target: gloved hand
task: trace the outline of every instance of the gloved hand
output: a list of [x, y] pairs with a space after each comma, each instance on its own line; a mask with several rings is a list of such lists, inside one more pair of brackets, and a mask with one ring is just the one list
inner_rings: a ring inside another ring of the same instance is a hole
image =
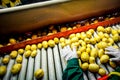
[[65, 59], [67, 61], [73, 58], [78, 58], [76, 50], [76, 48], [75, 46], [72, 50], [68, 44], [67, 46], [65, 46], [62, 50], [62, 55]]
[[110, 61], [120, 61], [120, 50], [115, 48], [111, 46], [107, 48], [104, 49], [108, 51], [104, 53], [110, 55], [111, 55], [115, 57], [116, 58], [110, 58]]

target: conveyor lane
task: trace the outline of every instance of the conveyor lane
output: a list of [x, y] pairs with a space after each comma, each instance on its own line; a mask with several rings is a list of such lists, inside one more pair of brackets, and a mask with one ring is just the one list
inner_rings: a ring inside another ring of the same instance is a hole
[[63, 70], [65, 69], [67, 63], [63, 58], [61, 55], [62, 55], [62, 49], [60, 45], [61, 44], [58, 44], [60, 53], [60, 56], [62, 64]]
[[3, 80], [9, 80], [11, 75], [11, 69], [15, 61], [12, 59], [10, 59], [10, 61], [7, 66], [7, 72], [3, 78]]
[[56, 44], [55, 47], [53, 49], [54, 57], [55, 67], [57, 80], [62, 80], [62, 68], [60, 59], [60, 55], [58, 51], [58, 46]]
[[[39, 49], [37, 49], [37, 54], [35, 58], [35, 61], [34, 72], [41, 67], [41, 50]], [[34, 76], [34, 80], [38, 80], [35, 78]]]
[[42, 48], [42, 60], [41, 64], [42, 62], [42, 67], [40, 68], [42, 68], [44, 72], [44, 76], [43, 76], [42, 80], [48, 80], [48, 72], [49, 74], [48, 70], [48, 66], [47, 68], [48, 64], [47, 65], [48, 61], [47, 63], [48, 60], [47, 59], [48, 55], [46, 49]]
[[48, 68], [49, 72], [48, 70], [49, 76], [49, 80], [56, 80], [55, 68], [54, 61], [53, 53], [51, 48], [49, 46], [47, 50], [48, 58]]
[[29, 57], [27, 70], [26, 79], [27, 80], [33, 80], [33, 75], [35, 74], [33, 74], [34, 62], [34, 58], [30, 57]]
[[18, 80], [25, 80], [27, 71], [27, 66], [28, 62], [27, 57], [26, 59], [24, 55], [23, 54], [23, 59], [22, 66], [21, 70], [19, 74]]

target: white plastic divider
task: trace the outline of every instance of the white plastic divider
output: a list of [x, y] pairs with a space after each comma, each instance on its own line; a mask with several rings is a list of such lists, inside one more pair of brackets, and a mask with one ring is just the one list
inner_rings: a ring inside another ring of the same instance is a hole
[[5, 57], [0, 56], [0, 65], [2, 65], [2, 59]]
[[87, 75], [83, 72], [83, 76], [84, 80], [88, 80], [88, 79]]
[[49, 80], [56, 80], [55, 72], [55, 68], [54, 64], [55, 66], [54, 62], [52, 50], [49, 46], [47, 49], [48, 59], [48, 67], [49, 73], [48, 71], [49, 75]]
[[[14, 75], [12, 73], [11, 76], [10, 80], [17, 80], [18, 78], [19, 73]], [[15, 58], [15, 60], [14, 64], [18, 63], [16, 61], [16, 60]], [[16, 58], [18, 57], [20, 55], [18, 54]]]
[[[55, 45], [54, 49], [53, 47], [54, 58], [55, 64], [56, 76], [57, 80], [62, 80], [62, 68], [60, 58], [60, 54], [59, 54], [57, 45]], [[58, 72], [59, 72], [59, 73], [58, 74]]]
[[10, 63], [9, 61], [7, 68], [7, 71], [4, 77], [3, 76], [3, 80], [9, 80], [12, 73], [11, 74], [11, 69], [15, 61], [14, 59], [10, 59]]
[[120, 29], [120, 24], [118, 24], [117, 23], [116, 28]]
[[24, 54], [23, 56], [22, 67], [18, 77], [18, 80], [25, 80], [26, 75], [27, 71], [27, 66], [28, 62], [27, 58], [25, 58]]
[[109, 72], [116, 71], [111, 67], [110, 66], [107, 62], [106, 66]]
[[33, 72], [34, 68], [33, 70], [34, 66], [34, 57], [33, 59], [30, 55], [28, 62], [27, 72], [26, 76], [26, 80], [32, 80], [33, 78], [33, 74], [34, 76]]
[[42, 63], [41, 67], [42, 65], [41, 69], [42, 68], [44, 72], [44, 76], [43, 76], [42, 80], [48, 80], [48, 71], [47, 66], [48, 68], [47, 61], [47, 56], [46, 49], [42, 48]]
[[97, 58], [97, 63], [101, 68], [105, 69], [107, 75], [109, 73], [105, 66], [106, 65], [101, 64], [99, 58]]
[[11, 74], [11, 76], [10, 80], [17, 80], [18, 76], [17, 74], [15, 75]]
[[[41, 53], [40, 49], [37, 49], [37, 54], [35, 58], [35, 59], [34, 63], [35, 61], [34, 72], [38, 69], [40, 69], [41, 63], [40, 65], [41, 61]], [[37, 80], [35, 77], [34, 75], [34, 80]], [[33, 72], [33, 74], [34, 74], [34, 73]]]
[[119, 48], [120, 46], [120, 41], [118, 44]]
[[66, 68], [67, 63], [63, 57], [62, 56], [62, 49], [60, 43], [58, 44], [59, 48], [60, 56], [62, 64], [63, 70]]
[[88, 76], [89, 80], [96, 80], [96, 79], [93, 73], [89, 71], [86, 72], [88, 72]]

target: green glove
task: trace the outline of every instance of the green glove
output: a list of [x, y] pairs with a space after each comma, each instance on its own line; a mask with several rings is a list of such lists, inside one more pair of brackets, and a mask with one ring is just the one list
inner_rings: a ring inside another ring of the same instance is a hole
[[[108, 80], [120, 80], [120, 76], [115, 75], [111, 75]], [[116, 67], [115, 71], [118, 72], [120, 72], [120, 66]]]
[[79, 63], [77, 58], [73, 58], [67, 61], [67, 66], [63, 73], [63, 77], [62, 75], [63, 80], [84, 80], [83, 77], [83, 72], [81, 68], [79, 67]]

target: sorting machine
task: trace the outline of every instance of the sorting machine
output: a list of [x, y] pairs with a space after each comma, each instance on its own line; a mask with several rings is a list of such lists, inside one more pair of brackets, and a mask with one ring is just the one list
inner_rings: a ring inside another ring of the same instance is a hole
[[[4, 46], [0, 48], [0, 65], [5, 65], [2, 63], [2, 59], [10, 54], [11, 51], [20, 49], [21, 48], [25, 48], [27, 44], [28, 45], [36, 44], [41, 43], [44, 41], [47, 41], [56, 37], [59, 38], [63, 37], [67, 39], [70, 34], [84, 32], [88, 31], [90, 29], [94, 29], [95, 31], [93, 36], [97, 34], [96, 29], [98, 26], [102, 26], [107, 27], [109, 26], [114, 29], [120, 29], [120, 11], [119, 13], [120, 8], [119, 4], [119, 0], [113, 0], [115, 1], [110, 0], [102, 1], [104, 0], [92, 1], [85, 0], [87, 1], [71, 1], [54, 5], [50, 5], [41, 7], [26, 9], [22, 11], [20, 9], [20, 11], [1, 13], [0, 18], [0, 27], [1, 37], [4, 37], [4, 39], [8, 39], [3, 36], [3, 35], [10, 36], [16, 33], [16, 35], [21, 33], [22, 34], [29, 32], [36, 31], [36, 29], [39, 29], [39, 31], [45, 31], [42, 29], [47, 29], [50, 25], [54, 25], [58, 30], [58, 32], [54, 34], [41, 36], [42, 37], [37, 37], [36, 39], [26, 40], [20, 41], [14, 44], [8, 45], [4, 45]], [[42, 80], [62, 80], [62, 74], [67, 64], [63, 57], [61, 56], [62, 52], [62, 48], [60, 44], [61, 43], [59, 43], [52, 47], [37, 49], [37, 54], [35, 58], [29, 57], [30, 58], [25, 58], [24, 54], [23, 56], [22, 67], [19, 73], [14, 75], [11, 73], [11, 69], [13, 65], [13, 64], [17, 63], [15, 59], [10, 59], [9, 63], [4, 66], [7, 66], [7, 71], [5, 75], [1, 77], [1, 80], [37, 80], [34, 75], [34, 73], [37, 69], [42, 68], [44, 72], [44, 76], [43, 76]], [[101, 77], [99, 74], [95, 74], [89, 71], [85, 71], [83, 74], [84, 79], [87, 80], [96, 80]], [[104, 64], [100, 64], [100, 62], [98, 58], [95, 62], [105, 69], [107, 74], [112, 71], [114, 71], [114, 70], [108, 63]], [[71, 30], [67, 30], [63, 32], [60, 32], [60, 28], [63, 26], [71, 26], [71, 27], [76, 25], [78, 24], [81, 26]], [[113, 43], [120, 47], [120, 43], [118, 41], [117, 43]], [[60, 10], [60, 12], [56, 10], [56, 11], [52, 9], [56, 9]], [[93, 7], [95, 6], [99, 7], [97, 8]], [[2, 39], [1, 42], [5, 42]], [[97, 20], [97, 22], [93, 21]], [[47, 14], [51, 13], [50, 14], [50, 15]], [[90, 24], [85, 24], [88, 23]], [[120, 65], [116, 65], [119, 66], [120, 66]]]

